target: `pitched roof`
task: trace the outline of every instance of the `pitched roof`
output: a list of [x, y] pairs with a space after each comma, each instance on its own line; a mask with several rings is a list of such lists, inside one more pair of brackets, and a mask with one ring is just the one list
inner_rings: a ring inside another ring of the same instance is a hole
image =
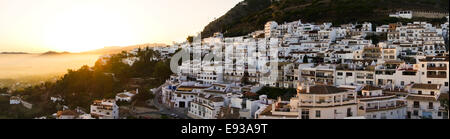
[[224, 98], [220, 97], [215, 97], [208, 99], [214, 102], [223, 102], [224, 100]]
[[57, 114], [58, 117], [64, 115], [68, 116], [69, 115], [74, 116], [78, 116], [78, 113], [74, 112], [76, 111], [69, 110], [65, 110], [63, 111], [58, 111]]
[[415, 84], [411, 87], [414, 89], [422, 89], [435, 90], [439, 90], [441, 85], [437, 84]]
[[119, 94], [118, 97], [123, 98], [124, 98], [131, 97], [125, 94]]

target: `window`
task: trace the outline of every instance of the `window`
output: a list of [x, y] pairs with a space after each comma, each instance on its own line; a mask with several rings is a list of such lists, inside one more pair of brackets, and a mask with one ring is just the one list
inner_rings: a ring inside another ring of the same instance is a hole
[[351, 113], [351, 108], [348, 108], [347, 111], [347, 117], [352, 117], [353, 115], [352, 111]]
[[320, 118], [321, 116], [321, 112], [322, 111], [318, 110], [316, 112], [316, 118]]
[[418, 94], [421, 95], [422, 95], [422, 91], [418, 91]]
[[401, 81], [401, 86], [404, 86], [405, 84], [405, 82], [403, 81]]
[[432, 82], [430, 81], [428, 81], [428, 84], [432, 84]]
[[348, 73], [347, 71], [346, 76], [352, 76], [353, 74], [349, 72]]
[[338, 72], [337, 74], [338, 76], [342, 76], [344, 74], [342, 72]]
[[436, 93], [433, 91], [431, 91], [430, 94], [433, 95]]
[[419, 114], [418, 110], [414, 110], [413, 114], [414, 116], [418, 116]]
[[381, 113], [381, 119], [387, 119], [386, 113]]
[[420, 102], [416, 101], [414, 101], [413, 107], [416, 108], [420, 108]]
[[429, 107], [427, 108], [431, 109], [435, 109], [433, 107], [433, 102], [429, 102]]
[[309, 110], [307, 109], [303, 109], [305, 110], [302, 110], [301, 118], [304, 119], [309, 119]]
[[378, 79], [378, 83], [379, 85], [383, 85], [384, 80], [382, 79]]
[[449, 82], [445, 82], [445, 86], [448, 87], [449, 86]]
[[438, 116], [441, 117], [442, 116], [442, 112], [438, 112]]

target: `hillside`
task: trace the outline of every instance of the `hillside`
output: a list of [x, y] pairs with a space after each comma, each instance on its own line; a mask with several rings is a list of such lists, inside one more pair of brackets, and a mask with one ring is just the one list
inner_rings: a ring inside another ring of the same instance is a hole
[[[206, 26], [202, 33], [203, 37], [209, 37], [215, 32], [223, 32], [226, 37], [245, 35], [254, 31], [262, 29], [267, 21], [276, 21], [280, 23], [294, 21], [300, 19], [305, 22], [314, 22], [318, 23], [325, 22], [332, 22], [336, 25], [353, 22], [360, 22], [369, 21], [378, 24], [396, 21], [396, 19], [388, 18], [388, 13], [400, 10], [432, 11], [437, 12], [448, 12], [449, 0], [280, 0], [277, 2], [271, 2], [271, 0], [245, 0], [238, 4], [224, 15]], [[420, 19], [424, 20], [428, 19]]]

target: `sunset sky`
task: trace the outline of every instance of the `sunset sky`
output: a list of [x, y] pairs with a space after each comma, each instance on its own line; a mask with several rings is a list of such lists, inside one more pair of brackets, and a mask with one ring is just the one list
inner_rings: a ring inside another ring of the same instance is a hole
[[203, 29], [208, 23], [224, 14], [242, 0], [0, 0], [0, 52], [8, 51], [37, 52], [43, 52], [51, 50], [77, 52], [102, 48], [106, 46], [123, 46], [146, 43], [165, 43], [170, 44], [174, 41], [182, 41], [189, 35], [195, 34]]

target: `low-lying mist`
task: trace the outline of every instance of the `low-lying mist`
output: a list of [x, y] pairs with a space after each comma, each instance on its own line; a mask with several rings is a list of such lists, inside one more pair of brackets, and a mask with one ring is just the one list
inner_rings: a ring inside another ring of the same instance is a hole
[[66, 73], [68, 69], [77, 69], [84, 65], [93, 66], [99, 57], [99, 55], [91, 54], [73, 54], [51, 55], [45, 55], [45, 56], [38, 54], [0, 54], [0, 79], [17, 79], [32, 76], [40, 76], [62, 74]]

